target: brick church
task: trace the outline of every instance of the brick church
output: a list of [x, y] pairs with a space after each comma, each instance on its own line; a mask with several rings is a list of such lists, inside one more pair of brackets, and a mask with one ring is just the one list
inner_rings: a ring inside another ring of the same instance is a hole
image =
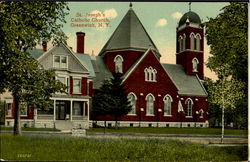
[[[203, 25], [198, 15], [192, 11], [185, 13], [181, 18], [176, 29], [176, 64], [166, 64], [160, 62], [161, 54], [152, 40], [130, 4], [130, 8], [100, 52], [98, 56], [93, 56], [84, 53], [84, 41], [85, 33], [81, 32], [77, 32], [77, 51], [73, 52], [71, 48], [62, 43], [48, 50], [45, 44], [42, 49], [35, 49], [29, 52], [46, 69], [56, 69], [57, 78], [68, 86], [68, 94], [55, 94], [52, 100], [54, 100], [54, 105], [50, 112], [42, 110], [28, 105], [21, 116], [22, 121], [28, 121], [27, 125], [33, 127], [56, 127], [57, 121], [67, 120], [75, 127], [80, 127], [89, 128], [90, 123], [94, 122], [98, 125], [103, 126], [106, 120], [109, 126], [114, 126], [115, 120], [111, 117], [100, 116], [93, 120], [89, 118], [91, 109], [91, 98], [95, 89], [99, 89], [104, 81], [111, 78], [113, 72], [119, 72], [123, 74], [122, 79], [122, 83], [126, 90], [132, 109], [127, 115], [121, 117], [120, 126], [133, 127], [141, 126], [146, 127], [208, 127], [207, 116], [208, 108], [207, 93], [203, 85], [204, 73], [204, 32]], [[13, 125], [13, 120], [12, 99], [8, 98], [6, 104], [6, 125]]]

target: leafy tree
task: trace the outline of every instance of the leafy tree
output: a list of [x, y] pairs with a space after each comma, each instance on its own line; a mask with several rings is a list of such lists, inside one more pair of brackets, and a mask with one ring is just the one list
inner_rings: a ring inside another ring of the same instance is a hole
[[114, 73], [113, 75], [113, 79], [110, 80], [112, 81], [105, 81], [99, 91], [95, 92], [94, 96], [93, 97], [93, 103], [92, 108], [93, 108], [92, 112], [94, 116], [94, 117], [99, 116], [103, 116], [108, 115], [113, 116], [116, 122], [116, 129], [118, 126], [118, 120], [119, 122], [121, 116], [126, 115], [130, 110], [131, 112], [131, 107], [127, 98], [124, 88], [122, 84], [121, 75], [120, 73]]
[[17, 2], [5, 1], [0, 3], [0, 46], [0, 71], [1, 75], [0, 80], [0, 92], [4, 92], [7, 89], [12, 92], [14, 103], [15, 114], [14, 131], [14, 135], [21, 135], [20, 120], [20, 110], [19, 106], [21, 102], [32, 103], [36, 105], [48, 106], [51, 103], [47, 100], [51, 97], [51, 94], [58, 91], [62, 92], [65, 90], [65, 86], [58, 81], [54, 80], [55, 73], [52, 71], [48, 71], [39, 66], [38, 62], [30, 57], [30, 55], [26, 51], [33, 48], [38, 44], [42, 44], [43, 41], [53, 40], [54, 44], [67, 38], [62, 31], [61, 28], [67, 14], [64, 10], [69, 10], [65, 2], [26, 2], [19, 1]]
[[221, 79], [218, 80], [216, 84], [214, 84], [212, 88], [208, 89], [209, 94], [211, 95], [210, 98], [210, 102], [215, 104], [220, 105], [220, 107], [222, 111], [222, 131], [221, 142], [223, 142], [224, 134], [224, 119], [225, 109], [235, 109], [237, 104], [237, 101], [241, 100], [244, 96], [244, 92], [243, 90], [244, 86], [243, 82], [239, 82], [239, 81], [235, 79], [230, 75], [231, 73], [229, 69], [229, 67], [226, 63], [222, 66], [218, 68], [220, 69], [216, 69], [217, 74]]
[[207, 42], [211, 49], [212, 57], [209, 58], [207, 66], [214, 71], [226, 62], [228, 65], [234, 78], [238, 79], [243, 82], [247, 83], [248, 77], [248, 46], [248, 33], [247, 35], [248, 29], [248, 3], [243, 3], [233, 2], [229, 5], [224, 7], [219, 15], [215, 18], [209, 18], [209, 20], [206, 24], [206, 34]]
[[[247, 119], [248, 97], [248, 60], [248, 33], [247, 35], [248, 27], [248, 4], [243, 2], [241, 3], [233, 2], [229, 5], [224, 7], [219, 15], [215, 18], [209, 18], [209, 20], [206, 24], [206, 34], [207, 42], [211, 49], [212, 56], [208, 60], [207, 66], [213, 71], [218, 74], [221, 69], [220, 67], [227, 63], [227, 68], [229, 72], [228, 76], [231, 76], [233, 81], [237, 80], [243, 84], [243, 91], [246, 95], [235, 103], [236, 108], [232, 110], [228, 114], [234, 114], [234, 122], [238, 125], [247, 126]], [[221, 83], [224, 77], [218, 76]]]

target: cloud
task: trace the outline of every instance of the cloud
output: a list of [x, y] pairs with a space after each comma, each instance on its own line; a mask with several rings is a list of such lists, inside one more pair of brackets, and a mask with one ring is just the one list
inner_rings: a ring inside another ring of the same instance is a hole
[[167, 19], [163, 18], [162, 18], [158, 20], [156, 24], [157, 27], [162, 27], [167, 25]]
[[117, 11], [113, 8], [111, 9], [105, 10], [104, 13], [106, 18], [112, 18], [110, 19], [116, 18], [118, 14], [117, 15]]
[[176, 19], [180, 19], [182, 17], [182, 13], [178, 12], [176, 12], [172, 14], [172, 18]]

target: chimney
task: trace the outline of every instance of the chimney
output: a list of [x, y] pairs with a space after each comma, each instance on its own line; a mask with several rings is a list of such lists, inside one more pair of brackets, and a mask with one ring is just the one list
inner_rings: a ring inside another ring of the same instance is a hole
[[47, 51], [47, 42], [43, 41], [42, 44], [44, 53], [45, 52]]
[[77, 53], [81, 53], [84, 54], [84, 41], [85, 33], [81, 32], [77, 32], [76, 34], [77, 38], [77, 48], [76, 46], [77, 50]]

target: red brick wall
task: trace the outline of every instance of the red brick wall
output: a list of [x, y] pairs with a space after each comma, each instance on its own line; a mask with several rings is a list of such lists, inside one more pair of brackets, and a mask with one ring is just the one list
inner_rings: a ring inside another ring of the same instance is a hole
[[104, 61], [108, 68], [111, 72], [115, 72], [115, 64], [114, 59], [117, 55], [121, 55], [122, 56], [124, 61], [123, 62], [123, 73], [127, 73], [126, 72], [136, 61], [137, 60], [142, 56], [144, 52], [132, 51], [122, 51], [118, 52], [110, 52], [106, 53], [105, 58], [104, 56]]

